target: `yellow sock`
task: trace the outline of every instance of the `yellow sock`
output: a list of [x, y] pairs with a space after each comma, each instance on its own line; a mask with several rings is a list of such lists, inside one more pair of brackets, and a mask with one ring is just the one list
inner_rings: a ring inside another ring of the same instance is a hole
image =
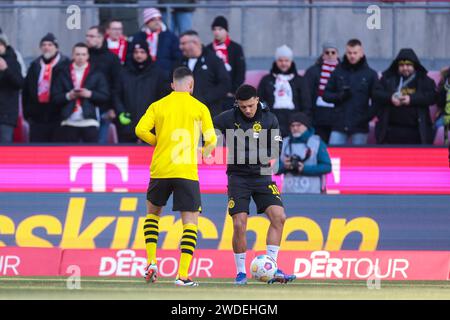
[[159, 232], [158, 226], [160, 217], [154, 214], [147, 214], [143, 229], [144, 231], [145, 244], [147, 253], [147, 258], [148, 264], [157, 264], [156, 256], [157, 244]]
[[178, 277], [184, 279], [188, 278], [188, 273], [191, 262], [196, 245], [197, 241], [197, 229], [198, 231], [197, 225], [193, 224], [184, 224], [183, 227], [183, 233], [180, 246], [181, 252], [179, 267], [178, 273]]

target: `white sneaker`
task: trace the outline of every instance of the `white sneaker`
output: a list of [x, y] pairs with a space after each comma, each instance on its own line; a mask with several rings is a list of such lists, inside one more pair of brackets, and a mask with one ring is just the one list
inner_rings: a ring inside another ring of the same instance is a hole
[[192, 281], [191, 279], [187, 279], [185, 280], [177, 278], [175, 281], [175, 285], [178, 286], [184, 286], [195, 287], [199, 285], [198, 282]]

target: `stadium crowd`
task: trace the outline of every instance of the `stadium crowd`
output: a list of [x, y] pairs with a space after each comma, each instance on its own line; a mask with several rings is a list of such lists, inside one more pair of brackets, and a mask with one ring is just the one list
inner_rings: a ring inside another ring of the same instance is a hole
[[[30, 124], [29, 139], [32, 143], [68, 142], [108, 143], [112, 123], [117, 130], [119, 143], [140, 143], [134, 132], [135, 126], [150, 104], [171, 92], [170, 74], [178, 66], [186, 66], [193, 72], [195, 81], [193, 96], [208, 106], [213, 117], [234, 106], [234, 93], [246, 80], [246, 62], [242, 46], [231, 39], [227, 19], [220, 15], [211, 23], [212, 41], [205, 46], [196, 31], [181, 29], [178, 36], [165, 25], [162, 14], [156, 7], [143, 10], [144, 26], [141, 31], [129, 37], [124, 35], [122, 22], [114, 19], [105, 26], [93, 26], [87, 31], [85, 41], [74, 45], [69, 59], [59, 51], [58, 41], [52, 33], [43, 36], [39, 44], [42, 55], [32, 61], [25, 74], [21, 55], [10, 46], [7, 36], [0, 31], [0, 143], [11, 143], [19, 115], [19, 104], [21, 100], [24, 119]], [[258, 95], [277, 117], [283, 137], [290, 137], [293, 115], [302, 112], [310, 135], [317, 134], [326, 144], [335, 145], [350, 144], [360, 145], [368, 143], [369, 123], [376, 119], [375, 135], [377, 144], [432, 144], [436, 130], [450, 123], [450, 67], [442, 70], [440, 83], [436, 86], [412, 49], [402, 49], [381, 77], [368, 64], [362, 43], [356, 38], [346, 42], [345, 53], [340, 56], [337, 43], [324, 42], [322, 54], [313, 65], [307, 68], [303, 76], [299, 74], [292, 49], [286, 45], [276, 48], [272, 66], [258, 84]], [[435, 122], [430, 116], [429, 107], [435, 104], [439, 107]]]

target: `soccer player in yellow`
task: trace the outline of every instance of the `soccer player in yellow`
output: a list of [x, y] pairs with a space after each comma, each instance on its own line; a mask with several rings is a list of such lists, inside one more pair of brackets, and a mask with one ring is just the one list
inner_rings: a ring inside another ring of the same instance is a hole
[[147, 282], [155, 282], [158, 272], [156, 254], [158, 235], [158, 225], [163, 206], [165, 206], [169, 197], [173, 192], [173, 211], [180, 211], [183, 225], [183, 232], [180, 246], [181, 252], [178, 274], [174, 283], [179, 286], [198, 286], [198, 283], [189, 279], [188, 272], [197, 242], [198, 216], [201, 209], [201, 198], [198, 177], [197, 156], [200, 134], [203, 133], [204, 145], [202, 152], [203, 156], [207, 157], [215, 147], [217, 140], [209, 110], [206, 106], [192, 96], [194, 85], [193, 73], [185, 66], [175, 69], [173, 74], [172, 93], [150, 105], [145, 114], [140, 120], [135, 129], [136, 135], [143, 141], [155, 146], [150, 169], [150, 181], [147, 193], [147, 214], [144, 226], [144, 233], [148, 261], [145, 276]]

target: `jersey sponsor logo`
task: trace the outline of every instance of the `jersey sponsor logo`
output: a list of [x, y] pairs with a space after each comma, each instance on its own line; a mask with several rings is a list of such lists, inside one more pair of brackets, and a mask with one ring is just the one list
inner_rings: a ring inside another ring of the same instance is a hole
[[230, 209], [234, 208], [235, 204], [234, 200], [231, 198], [228, 203], [228, 208]]

